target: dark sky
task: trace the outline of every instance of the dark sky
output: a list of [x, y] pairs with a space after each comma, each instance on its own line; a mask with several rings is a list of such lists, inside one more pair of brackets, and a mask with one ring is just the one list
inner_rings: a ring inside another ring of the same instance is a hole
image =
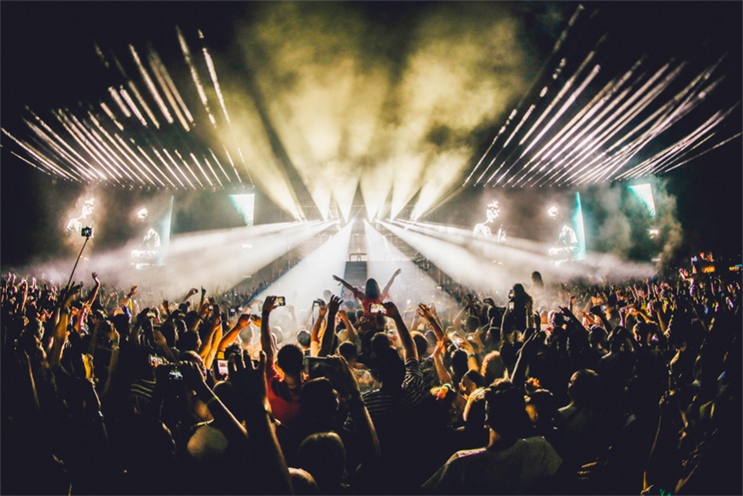
[[[128, 43], [152, 42], [164, 57], [177, 51], [174, 33], [176, 23], [186, 30], [202, 29], [208, 32], [210, 46], [216, 51], [230, 49], [233, 19], [250, 15], [251, 3], [237, 2], [1, 2], [0, 7], [0, 45], [2, 49], [0, 86], [2, 127], [17, 132], [24, 129], [20, 119], [27, 105], [40, 114], [51, 108], [99, 99], [101, 66], [93, 50], [93, 39], [118, 53], [124, 53]], [[600, 9], [599, 25], [612, 32], [607, 42], [612, 47], [606, 65], [619, 64], [643, 52], [660, 60], [675, 55], [708, 64], [710, 55], [729, 51], [723, 67], [728, 77], [710, 104], [733, 104], [741, 99], [741, 63], [742, 2], [588, 2], [588, 10]], [[692, 247], [720, 247], [728, 254], [740, 256], [742, 226], [741, 138], [734, 141], [668, 174], [670, 192], [677, 196], [679, 216]], [[62, 203], [75, 195], [74, 189], [60, 182], [52, 186], [48, 178], [8, 153], [7, 137], [3, 135], [1, 182], [2, 190], [2, 265], [26, 261], [28, 254], [54, 244], [48, 223], [53, 222], [47, 191], [54, 187], [64, 190], [53, 200]], [[558, 32], [577, 4], [561, 3], [522, 2], [512, 7], [523, 14], [535, 50], [546, 57]], [[406, 22], [429, 6], [424, 2], [352, 3], [373, 24], [388, 26], [388, 32], [404, 41]], [[740, 107], [729, 118], [727, 135], [741, 131]], [[483, 148], [493, 139], [484, 136]], [[318, 8], [332, 9], [331, 3]]]

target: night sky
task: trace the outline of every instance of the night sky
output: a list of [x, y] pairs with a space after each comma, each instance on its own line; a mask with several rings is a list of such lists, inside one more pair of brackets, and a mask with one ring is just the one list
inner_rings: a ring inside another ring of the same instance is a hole
[[[55, 107], [76, 105], [78, 101], [94, 102], [105, 96], [106, 85], [99, 82], [103, 71], [93, 49], [93, 41], [123, 55], [129, 43], [141, 45], [151, 42], [165, 59], [178, 56], [175, 25], [186, 31], [203, 30], [214, 53], [231, 53], [236, 19], [251, 19], [253, 4], [236, 2], [4, 2], [0, 3], [2, 128], [23, 136], [24, 130], [22, 119], [26, 105], [42, 116]], [[676, 56], [696, 63], [712, 54], [728, 53], [720, 69], [727, 77], [707, 103], [713, 106], [730, 106], [741, 100], [742, 2], [598, 2], [585, 4], [589, 10], [602, 9], [598, 24], [613, 33], [607, 40], [610, 56], [602, 61], [602, 72], [646, 52], [651, 60]], [[740, 259], [743, 233], [741, 137], [665, 175], [668, 192], [677, 197], [677, 215], [686, 235], [683, 250], [717, 249], [725, 255]], [[55, 212], [76, 198], [80, 188], [60, 180], [56, 182], [9, 153], [10, 140], [3, 134], [1, 181], [2, 193], [2, 267], [25, 263], [42, 252], [55, 250]], [[386, 39], [379, 45], [393, 66], [406, 63], [400, 56], [410, 41], [406, 35], [410, 22], [432, 7], [428, 2], [355, 2], [350, 5], [365, 22], [370, 33]], [[512, 14], [522, 20], [520, 35], [531, 50], [531, 64], [525, 71], [527, 77], [536, 73], [577, 4], [525, 2], [514, 5]], [[479, 141], [471, 159], [474, 165], [502, 123], [502, 119], [473, 136]], [[740, 106], [725, 121], [724, 135], [730, 136], [741, 130]], [[317, 4], [318, 12], [331, 17], [336, 3]], [[126, 202], [126, 191], [116, 191], [111, 194]]]

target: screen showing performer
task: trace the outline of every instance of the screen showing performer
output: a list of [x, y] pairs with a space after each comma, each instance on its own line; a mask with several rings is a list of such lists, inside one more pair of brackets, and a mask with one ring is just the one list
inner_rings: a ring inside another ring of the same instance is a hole
[[497, 223], [496, 221], [501, 215], [501, 210], [498, 201], [493, 201], [488, 204], [486, 210], [487, 220], [476, 225], [473, 231], [475, 235], [479, 235], [487, 237], [495, 237], [496, 242], [500, 243], [504, 241], [506, 236], [506, 232], [501, 223]]
[[172, 212], [173, 196], [162, 206], [155, 202], [136, 209], [135, 213], [139, 243], [136, 248], [131, 251], [131, 263], [136, 265], [139, 269], [149, 266], [165, 265], [168, 244], [169, 240]]

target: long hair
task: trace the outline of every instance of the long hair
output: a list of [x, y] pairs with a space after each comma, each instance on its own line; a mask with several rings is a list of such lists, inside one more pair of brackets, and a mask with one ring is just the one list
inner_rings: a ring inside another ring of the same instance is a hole
[[365, 293], [367, 298], [374, 299], [381, 297], [381, 289], [378, 283], [375, 278], [371, 278], [367, 280], [365, 288]]

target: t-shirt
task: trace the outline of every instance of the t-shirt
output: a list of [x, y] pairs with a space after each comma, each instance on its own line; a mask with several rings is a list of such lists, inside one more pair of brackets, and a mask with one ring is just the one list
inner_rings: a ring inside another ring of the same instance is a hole
[[[423, 379], [418, 360], [414, 358], [410, 358], [405, 362], [406, 374], [400, 391], [390, 392], [383, 389], [379, 389], [367, 392], [362, 395], [371, 418], [377, 429], [391, 422], [395, 422], [402, 415], [410, 412], [424, 398]], [[352, 424], [350, 415], [346, 422], [346, 428], [350, 428]]]
[[156, 384], [155, 380], [137, 379], [132, 384], [130, 388], [130, 396], [134, 409], [140, 414], [145, 414], [146, 410], [154, 391]]
[[293, 392], [273, 364], [266, 369], [268, 392], [268, 398], [274, 418], [285, 424], [290, 422], [296, 415], [300, 407], [299, 400], [301, 392], [301, 388], [296, 388]]
[[485, 448], [460, 451], [454, 454], [422, 487], [436, 494], [524, 494], [532, 490], [547, 477], [555, 474], [563, 461], [545, 438], [540, 436], [517, 440], [510, 448], [500, 451], [492, 451]]

